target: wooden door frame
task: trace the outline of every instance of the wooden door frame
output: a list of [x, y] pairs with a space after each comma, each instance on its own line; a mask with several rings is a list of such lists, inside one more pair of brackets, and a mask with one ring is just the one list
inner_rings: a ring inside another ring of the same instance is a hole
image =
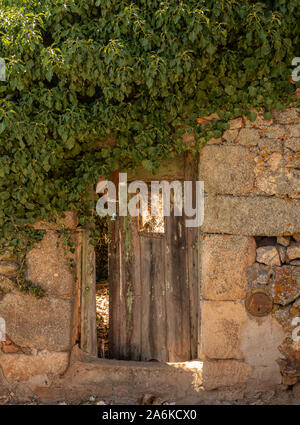
[[81, 238], [81, 262], [80, 303], [81, 307], [80, 312], [80, 347], [84, 352], [93, 356], [98, 356], [97, 332], [96, 321], [96, 271], [95, 252], [94, 248], [90, 243], [90, 230], [83, 230]]

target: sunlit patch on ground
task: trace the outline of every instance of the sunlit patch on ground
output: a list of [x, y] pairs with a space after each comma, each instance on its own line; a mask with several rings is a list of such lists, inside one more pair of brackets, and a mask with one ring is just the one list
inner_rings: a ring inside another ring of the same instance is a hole
[[97, 283], [96, 290], [96, 316], [97, 328], [98, 350], [98, 356], [101, 358], [108, 358], [108, 340], [109, 318], [109, 297], [108, 282]]

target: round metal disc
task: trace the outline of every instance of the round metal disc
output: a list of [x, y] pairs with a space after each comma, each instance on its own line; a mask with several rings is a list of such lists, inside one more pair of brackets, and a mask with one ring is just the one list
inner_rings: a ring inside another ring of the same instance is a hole
[[271, 296], [263, 290], [259, 289], [251, 291], [246, 297], [245, 306], [246, 308], [249, 313], [255, 316], [263, 316], [268, 315], [271, 311], [273, 306], [273, 302]]

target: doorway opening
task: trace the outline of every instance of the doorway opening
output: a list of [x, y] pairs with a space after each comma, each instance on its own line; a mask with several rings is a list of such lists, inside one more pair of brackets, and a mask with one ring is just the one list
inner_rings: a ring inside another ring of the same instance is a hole
[[[147, 177], [143, 169], [134, 176], [128, 176], [128, 183], [142, 181], [148, 186], [148, 203], [144, 192], [139, 196], [129, 190], [128, 208], [136, 203], [135, 213], [125, 216], [117, 214], [103, 218], [97, 217], [98, 242], [93, 252], [96, 254], [96, 284], [90, 305], [88, 295], [83, 296], [83, 342], [92, 340], [93, 353], [98, 352], [98, 357], [120, 360], [173, 362], [183, 362], [198, 358], [199, 346], [200, 295], [199, 264], [199, 228], [186, 226], [185, 209], [180, 216], [177, 212], [177, 200], [174, 182], [197, 181], [197, 161], [187, 157], [178, 163], [172, 160], [168, 166], [164, 166], [154, 177], [151, 172]], [[167, 200], [168, 214], [165, 214], [161, 190], [156, 199], [149, 197], [152, 181], [165, 182], [170, 185]], [[89, 276], [83, 278], [83, 291], [87, 289], [88, 294], [90, 279], [95, 258], [91, 252], [94, 260], [89, 263], [87, 254], [82, 256], [89, 267], [84, 273], [91, 272]], [[116, 187], [120, 183], [116, 174], [112, 179]], [[94, 299], [97, 307], [88, 309]], [[97, 323], [94, 313], [96, 309]], [[155, 207], [152, 213], [153, 202]], [[88, 248], [85, 244], [86, 253]]]

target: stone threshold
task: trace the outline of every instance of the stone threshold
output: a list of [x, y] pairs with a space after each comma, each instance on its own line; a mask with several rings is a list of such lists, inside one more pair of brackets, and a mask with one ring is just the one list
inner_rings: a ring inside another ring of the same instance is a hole
[[49, 387], [37, 387], [34, 391], [35, 395], [43, 402], [61, 400], [77, 401], [92, 396], [106, 398], [129, 398], [138, 400], [146, 394], [150, 394], [157, 398], [170, 402], [192, 396], [198, 397], [203, 391], [202, 380], [202, 371], [203, 363], [198, 360], [175, 363], [126, 361], [124, 360], [100, 359], [80, 353], [79, 357], [74, 358], [73, 352], [69, 367], [63, 376], [55, 379]]

